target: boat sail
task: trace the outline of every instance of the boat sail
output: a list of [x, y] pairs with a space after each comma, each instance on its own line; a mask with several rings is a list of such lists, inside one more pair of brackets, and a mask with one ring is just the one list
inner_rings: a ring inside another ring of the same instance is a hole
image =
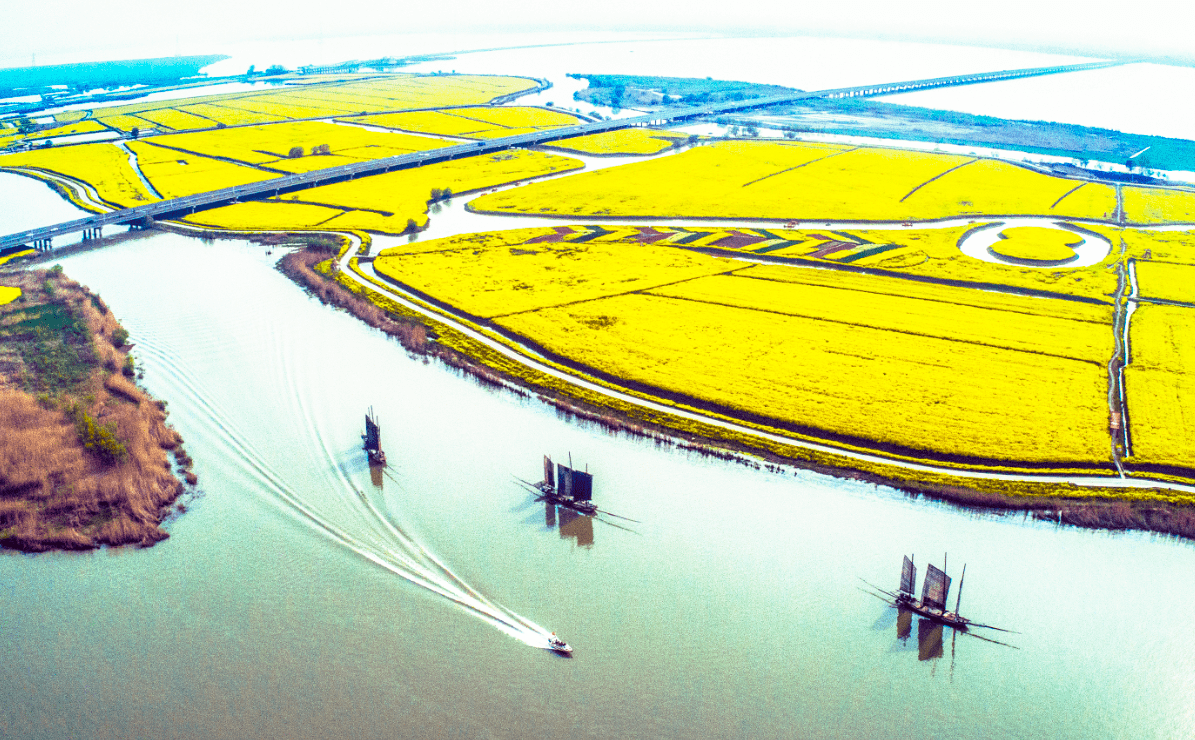
[[[917, 568], [910, 556], [904, 556], [901, 571], [900, 587], [896, 593], [886, 592], [895, 599], [896, 605], [903, 609], [908, 609], [920, 615], [956, 628], [965, 630], [970, 622], [958, 614], [958, 602], [954, 612], [947, 611], [947, 602], [952, 580], [945, 572], [932, 564], [927, 565], [920, 599], [915, 597]], [[961, 601], [961, 584], [958, 601]]]
[[916, 573], [916, 567], [912, 560], [909, 556], [904, 556], [899, 592], [899, 596], [905, 599], [912, 599], [915, 593]]
[[377, 422], [372, 406], [368, 409], [365, 419], [366, 433], [362, 435], [363, 443], [363, 448], [367, 453], [370, 465], [386, 466], [386, 457], [380, 443], [380, 426]]
[[549, 502], [562, 505], [586, 514], [596, 513], [596, 506], [592, 501], [593, 476], [585, 471], [577, 470], [568, 465], [553, 462], [550, 457], [544, 455], [544, 480], [535, 486]]
[[922, 593], [921, 601], [924, 606], [944, 612], [946, 608], [946, 603], [952, 579], [945, 572], [931, 564], [927, 566]]

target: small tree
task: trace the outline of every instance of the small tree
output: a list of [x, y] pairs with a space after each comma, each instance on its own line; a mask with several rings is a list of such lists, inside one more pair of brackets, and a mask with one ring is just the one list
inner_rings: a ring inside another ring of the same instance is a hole
[[130, 130], [131, 137], [135, 139], [139, 137], [139, 127], [135, 126]]
[[404, 232], [405, 233], [413, 234], [412, 235], [418, 231], [418, 224], [413, 218], [409, 218]]
[[323, 144], [312, 147], [311, 155], [331, 155], [329, 144]]
[[434, 203], [439, 201], [443, 196], [443, 191], [439, 188], [432, 188], [430, 195], [430, 201]]
[[290, 148], [288, 154], [288, 158], [299, 158], [303, 156], [304, 152], [303, 148], [300, 146], [294, 146]]

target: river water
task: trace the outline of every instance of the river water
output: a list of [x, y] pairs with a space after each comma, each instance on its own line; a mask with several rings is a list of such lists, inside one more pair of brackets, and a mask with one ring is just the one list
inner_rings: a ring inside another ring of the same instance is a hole
[[[201, 480], [184, 513], [167, 525], [172, 537], [152, 548], [29, 556], [0, 550], [0, 738], [206, 738], [839, 737], [1190, 737], [1195, 730], [1195, 641], [1189, 629], [1195, 547], [1159, 536], [1084, 531], [1021, 518], [990, 516], [909, 498], [891, 489], [791, 470], [768, 472], [577, 424], [536, 400], [483, 387], [449, 369], [411, 357], [393, 341], [310, 298], [273, 269], [275, 256], [249, 243], [150, 233], [60, 260], [68, 274], [100, 293], [131, 332], [149, 391], [167, 401]], [[1021, 634], [980, 631], [1010, 647], [908, 621], [862, 589], [860, 578], [894, 589], [902, 552], [939, 565], [946, 551], [952, 576], [967, 564], [962, 613]], [[629, 518], [573, 519], [534, 502], [514, 478], [538, 479], [544, 452], [590, 468], [601, 508]], [[78, 213], [42, 183], [0, 174], [0, 234], [69, 218]], [[359, 450], [363, 411], [371, 404], [381, 419], [391, 474], [374, 481]], [[542, 221], [466, 214], [457, 198], [422, 237]], [[553, 629], [576, 648], [570, 660], [537, 648]]]
[[[261, 246], [154, 233], [60, 260], [68, 274], [97, 290], [132, 333], [148, 390], [165, 400], [195, 462], [200, 489], [169, 527], [172, 538], [150, 549], [30, 556], [0, 551], [0, 736], [25, 738], [620, 737], [1177, 737], [1195, 732], [1195, 646], [1189, 629], [1195, 554], [1192, 545], [1148, 535], [1080, 531], [1016, 517], [993, 517], [908, 498], [894, 490], [797, 471], [769, 472], [579, 425], [532, 398], [487, 389], [435, 363], [408, 356], [395, 342], [310, 298], [279, 274]], [[908, 621], [862, 589], [860, 578], [894, 588], [902, 552], [940, 565], [946, 551], [952, 575], [968, 564], [962, 613], [1021, 634], [985, 633], [1010, 647]], [[544, 452], [589, 467], [601, 508], [632, 519], [572, 519], [533, 501], [513, 476], [536, 480]], [[359, 447], [363, 411], [371, 404], [381, 419], [391, 470], [374, 484]], [[51, 190], [24, 178], [2, 175], [0, 198], [27, 213], [66, 207]], [[570, 660], [538, 648], [548, 630], [557, 631], [576, 648]], [[13, 232], [21, 215], [6, 207], [0, 227]]]

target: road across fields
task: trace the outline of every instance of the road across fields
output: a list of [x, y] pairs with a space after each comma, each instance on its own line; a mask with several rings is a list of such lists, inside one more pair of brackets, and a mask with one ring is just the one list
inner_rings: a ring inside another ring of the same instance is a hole
[[599, 121], [483, 141], [466, 143], [433, 150], [315, 170], [114, 211], [0, 237], [0, 250], [26, 245], [45, 251], [50, 251], [54, 237], [83, 232], [85, 238], [99, 237], [104, 226], [147, 224], [150, 220], [182, 216], [243, 201], [261, 199], [312, 187], [361, 177], [520, 147], [537, 145], [568, 138], [634, 127], [659, 126], [739, 111], [763, 108], [817, 98], [869, 97], [936, 88], [958, 86], [1102, 68], [1125, 63], [1110, 61], [1103, 62], [1012, 70], [805, 92], [749, 100], [692, 106], [666, 108], [643, 116]]

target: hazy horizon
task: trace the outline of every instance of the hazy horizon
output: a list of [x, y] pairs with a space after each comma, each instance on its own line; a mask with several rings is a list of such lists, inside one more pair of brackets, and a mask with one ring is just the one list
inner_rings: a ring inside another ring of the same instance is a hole
[[1173, 6], [1154, 0], [1144, 0], [1134, 6], [1134, 20], [1088, 5], [1077, 18], [1073, 6], [1019, 0], [961, 6], [937, 0], [895, 6], [870, 0], [849, 0], [829, 6], [801, 7], [768, 3], [742, 7], [717, 6], [679, 9], [656, 2], [614, 0], [603, 5], [599, 15], [539, 0], [501, 5], [465, 0], [453, 6], [450, 20], [434, 7], [405, 7], [400, 13], [374, 0], [343, 0], [334, 12], [312, 14], [309, 10], [211, 0], [197, 13], [190, 7], [151, 9], [122, 0], [101, 5], [66, 2], [10, 7], [0, 38], [0, 68], [193, 54], [231, 54], [250, 45], [295, 41], [387, 36], [403, 39], [394, 55], [460, 51], [487, 47], [486, 39], [517, 37], [528, 43], [593, 41], [629, 33], [641, 38], [823, 36], [975, 46], [1110, 58], [1140, 57], [1173, 64], [1195, 65], [1195, 55], [1187, 44], [1185, 24], [1157, 22], [1173, 15]]

